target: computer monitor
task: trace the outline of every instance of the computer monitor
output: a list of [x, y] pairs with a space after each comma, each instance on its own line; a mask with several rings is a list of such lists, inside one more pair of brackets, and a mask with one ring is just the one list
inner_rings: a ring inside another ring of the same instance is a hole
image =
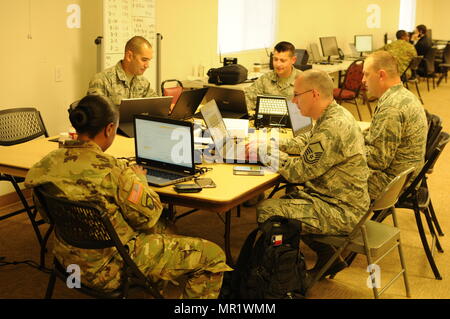
[[372, 35], [355, 35], [354, 37], [355, 47], [357, 52], [360, 52], [361, 55], [361, 57], [364, 52], [369, 52], [373, 51], [372, 45], [373, 39], [372, 40]]
[[338, 47], [336, 38], [335, 36], [332, 36], [328, 37], [321, 37], [319, 38], [322, 50], [322, 52], [324, 57], [328, 57], [328, 61], [330, 61], [330, 57], [334, 55], [335, 56], [339, 55]]

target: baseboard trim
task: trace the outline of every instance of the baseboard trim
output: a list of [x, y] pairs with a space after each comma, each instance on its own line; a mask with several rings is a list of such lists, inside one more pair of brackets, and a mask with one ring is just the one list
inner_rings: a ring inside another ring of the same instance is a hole
[[[3, 207], [15, 204], [20, 202], [20, 199], [16, 192], [13, 192], [3, 195], [0, 196], [0, 207]], [[32, 196], [31, 189], [23, 189], [22, 192], [27, 200], [28, 201], [30, 200]]]

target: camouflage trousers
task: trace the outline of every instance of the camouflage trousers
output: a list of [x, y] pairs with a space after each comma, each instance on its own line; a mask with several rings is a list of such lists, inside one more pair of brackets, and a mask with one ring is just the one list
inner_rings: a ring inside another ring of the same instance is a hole
[[256, 210], [258, 223], [262, 223], [270, 217], [276, 215], [298, 220], [302, 222], [302, 234], [344, 234], [350, 232], [358, 220], [351, 213], [347, 215], [345, 210], [302, 192], [303, 198], [295, 198], [300, 194], [291, 195], [287, 195], [279, 199], [268, 199], [262, 202], [258, 205]]

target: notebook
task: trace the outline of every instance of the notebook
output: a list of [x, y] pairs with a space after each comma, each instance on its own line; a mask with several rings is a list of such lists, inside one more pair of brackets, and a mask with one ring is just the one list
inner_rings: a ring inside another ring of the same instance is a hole
[[169, 118], [180, 120], [184, 120], [192, 117], [203, 99], [208, 89], [206, 88], [200, 88], [202, 89], [187, 90], [182, 92], [179, 98], [176, 103], [172, 112], [169, 116]]
[[255, 121], [255, 128], [268, 127], [290, 127], [289, 116], [287, 108], [287, 98], [280, 96], [258, 95], [256, 100]]
[[215, 146], [215, 150], [219, 159], [226, 163], [246, 163], [259, 164], [256, 158], [248, 160], [245, 157], [245, 151], [246, 141], [242, 139], [238, 140], [231, 137], [227, 129], [224, 121], [214, 98], [204, 105], [201, 109], [201, 113]]
[[136, 114], [142, 114], [142, 113], [153, 116], [163, 117], [167, 117], [168, 113], [169, 113], [172, 97], [168, 96], [164, 97], [147, 97], [143, 98], [123, 99], [119, 107], [120, 116], [118, 133], [127, 137], [134, 137], [134, 127], [133, 116]]
[[136, 163], [147, 169], [147, 180], [150, 185], [161, 187], [193, 179], [195, 172], [194, 148], [193, 133], [193, 124], [189, 122], [143, 115], [136, 115], [134, 119], [135, 135], [135, 145]]
[[296, 104], [288, 101], [287, 103], [288, 105], [288, 110], [290, 122], [291, 123], [292, 133], [294, 137], [298, 136], [298, 135], [309, 131], [312, 127], [312, 120], [310, 117], [304, 116], [301, 113]]
[[205, 103], [210, 101], [214, 99], [223, 118], [244, 118], [248, 117], [248, 112], [246, 104], [245, 94], [243, 90], [237, 89], [231, 89], [216, 87], [209, 87], [207, 92], [204, 98]]

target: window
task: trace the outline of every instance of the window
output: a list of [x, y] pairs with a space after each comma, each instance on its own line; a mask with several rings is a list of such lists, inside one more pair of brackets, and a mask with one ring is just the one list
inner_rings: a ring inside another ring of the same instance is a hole
[[218, 53], [225, 53], [256, 49], [260, 49], [270, 47], [274, 43], [275, 26], [275, 12], [276, 0], [218, 0]]
[[415, 27], [416, 13], [416, 0], [400, 0], [400, 4], [399, 25], [399, 30], [404, 30], [408, 32], [410, 32], [414, 31]]

